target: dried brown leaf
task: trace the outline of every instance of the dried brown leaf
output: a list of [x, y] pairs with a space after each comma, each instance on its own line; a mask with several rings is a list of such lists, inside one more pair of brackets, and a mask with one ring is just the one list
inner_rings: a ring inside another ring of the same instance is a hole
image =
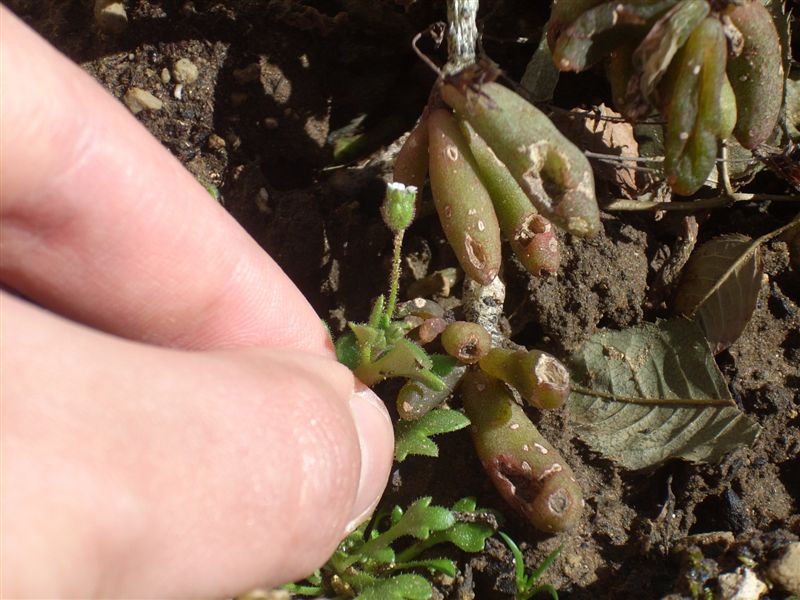
[[738, 234], [731, 234], [712, 239], [699, 247], [692, 255], [684, 270], [676, 295], [674, 308], [676, 312], [693, 318], [701, 325], [715, 354], [730, 346], [741, 334], [751, 317], [755, 307], [762, 279], [763, 267], [759, 250], [760, 240], [753, 241], [749, 237]]
[[636, 198], [641, 190], [637, 177], [636, 162], [620, 160], [620, 158], [630, 158], [635, 159], [639, 157], [639, 147], [634, 134], [632, 124], [623, 120], [621, 115], [602, 103], [595, 111], [596, 117], [588, 116], [584, 110], [570, 112], [565, 118], [556, 118], [556, 123], [572, 141], [582, 148], [597, 154], [607, 155], [607, 160], [596, 158], [592, 160], [592, 167], [597, 177], [617, 185], [625, 197]]

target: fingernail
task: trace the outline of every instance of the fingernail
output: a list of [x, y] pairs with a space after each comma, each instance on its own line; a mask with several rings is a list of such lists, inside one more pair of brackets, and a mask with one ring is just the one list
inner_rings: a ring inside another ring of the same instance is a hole
[[359, 439], [361, 454], [361, 469], [358, 491], [351, 518], [346, 527], [347, 534], [354, 530], [371, 514], [378, 503], [387, 483], [393, 458], [393, 427], [387, 411], [382, 401], [366, 386], [357, 381], [355, 390], [350, 400], [350, 409], [354, 419]]

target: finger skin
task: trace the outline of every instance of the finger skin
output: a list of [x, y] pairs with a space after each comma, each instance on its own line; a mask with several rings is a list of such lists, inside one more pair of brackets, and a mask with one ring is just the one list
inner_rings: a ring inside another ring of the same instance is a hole
[[157, 344], [196, 349], [266, 344], [291, 347], [331, 355], [330, 342], [314, 311], [283, 272], [190, 175], [123, 107], [77, 66], [53, 49], [4, 7], [0, 6], [0, 86], [2, 129], [0, 140], [0, 277], [1, 283], [64, 315], [112, 333]]
[[306, 575], [329, 557], [353, 515], [361, 456], [355, 427], [370, 429], [382, 443], [374, 444], [373, 466], [386, 481], [392, 457], [391, 425], [384, 411], [354, 424], [351, 412], [353, 381], [350, 371], [331, 360], [291, 350], [247, 349], [190, 352], [152, 347], [110, 336], [68, 321], [7, 294], [2, 294], [4, 321], [0, 339], [0, 369], [15, 376], [1, 378], [3, 479], [2, 530], [3, 597], [228, 597], [258, 585], [278, 584]]

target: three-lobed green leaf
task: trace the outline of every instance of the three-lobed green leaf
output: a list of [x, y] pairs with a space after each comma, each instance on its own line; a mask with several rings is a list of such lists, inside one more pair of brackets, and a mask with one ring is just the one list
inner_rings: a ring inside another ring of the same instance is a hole
[[414, 574], [400, 574], [389, 578], [378, 580], [376, 583], [365, 589], [357, 596], [354, 600], [429, 600], [433, 593], [432, 585], [424, 577]]
[[429, 438], [435, 435], [457, 431], [469, 425], [470, 421], [464, 414], [458, 411], [449, 409], [434, 409], [416, 420], [411, 421], [403, 420], [397, 423], [395, 434], [395, 460], [402, 463], [410, 454], [433, 457], [438, 457], [439, 450], [437, 444]]

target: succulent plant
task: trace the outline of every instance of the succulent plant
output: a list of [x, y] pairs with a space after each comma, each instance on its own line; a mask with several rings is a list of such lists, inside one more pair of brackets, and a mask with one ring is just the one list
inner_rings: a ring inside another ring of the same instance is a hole
[[665, 168], [667, 180], [677, 194], [692, 195], [704, 184], [714, 167], [719, 141], [733, 136], [743, 147], [751, 149], [767, 141], [776, 126], [782, 104], [784, 79], [779, 35], [769, 10], [758, 0], [717, 1], [697, 0], [658, 0], [561, 2], [554, 4], [547, 32], [555, 64], [562, 70], [581, 71], [600, 61], [605, 61], [614, 101], [626, 116], [635, 121], [656, 109], [666, 121]]

